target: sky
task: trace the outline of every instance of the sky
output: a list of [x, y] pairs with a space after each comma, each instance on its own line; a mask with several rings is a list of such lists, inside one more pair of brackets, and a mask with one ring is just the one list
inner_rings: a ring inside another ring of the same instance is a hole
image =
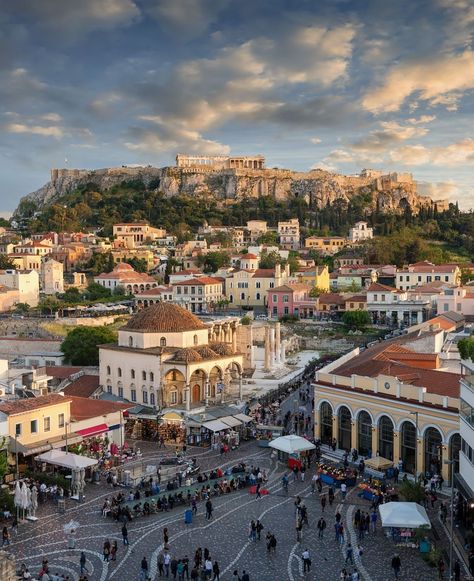
[[48, 182], [50, 167], [97, 168], [136, 163], [172, 165], [176, 153], [266, 155], [267, 167], [282, 167], [303, 171], [319, 167], [351, 175], [366, 167], [413, 173], [423, 194], [459, 201], [462, 208], [474, 208], [474, 0], [18, 0], [0, 3], [0, 212], [13, 211], [21, 197]]

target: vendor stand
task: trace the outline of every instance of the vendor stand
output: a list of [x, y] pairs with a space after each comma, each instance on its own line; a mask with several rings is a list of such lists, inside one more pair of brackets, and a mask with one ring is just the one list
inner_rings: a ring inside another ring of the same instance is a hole
[[406, 546], [416, 548], [422, 544], [418, 542], [419, 536], [415, 533], [421, 529], [431, 529], [431, 524], [425, 508], [416, 503], [412, 502], [389, 502], [384, 504], [379, 505], [379, 510], [382, 527], [387, 529], [387, 536], [392, 538], [395, 543], [400, 546]]
[[278, 459], [287, 463], [290, 470], [297, 464], [301, 469], [301, 456], [310, 451], [316, 448], [316, 446], [304, 438], [296, 435], [288, 435], [279, 437], [269, 442], [268, 446], [278, 451]]
[[374, 471], [382, 476], [385, 476], [390, 479], [393, 475], [393, 461], [380, 456], [374, 456], [376, 457], [365, 459], [365, 467], [370, 473], [370, 470]]
[[324, 464], [320, 464], [317, 470], [321, 480], [324, 483], [339, 488], [343, 482], [349, 487], [355, 486], [356, 482], [356, 475], [355, 471], [349, 468], [345, 469], [341, 468], [337, 468], [333, 466]]
[[282, 426], [267, 425], [261, 424], [257, 424], [255, 432], [259, 447], [268, 447], [271, 441], [282, 436], [284, 429]]

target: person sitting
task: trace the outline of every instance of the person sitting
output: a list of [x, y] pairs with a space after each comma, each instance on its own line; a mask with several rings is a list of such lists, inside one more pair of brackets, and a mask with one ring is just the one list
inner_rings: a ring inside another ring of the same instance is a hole
[[134, 514], [135, 516], [139, 516], [141, 514], [142, 510], [142, 508], [141, 503], [136, 503], [133, 508]]
[[107, 498], [106, 498], [102, 508], [102, 516], [105, 517], [111, 512], [111, 504], [109, 499]]
[[145, 516], [149, 516], [151, 512], [150, 509], [150, 505], [148, 501], [146, 501], [143, 506], [143, 513]]

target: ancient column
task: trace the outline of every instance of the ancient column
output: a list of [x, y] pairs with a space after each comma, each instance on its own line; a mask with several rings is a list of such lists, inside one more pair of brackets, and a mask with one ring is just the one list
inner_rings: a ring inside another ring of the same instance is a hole
[[378, 438], [379, 434], [378, 433], [378, 429], [377, 425], [373, 425], [372, 428], [372, 457], [375, 457], [378, 449]]
[[287, 340], [284, 340], [281, 345], [281, 350], [280, 359], [282, 364], [285, 364], [286, 362], [286, 352]]
[[281, 360], [281, 326], [280, 322], [276, 322], [275, 325], [275, 352], [276, 364], [280, 366]]
[[185, 390], [186, 408], [187, 411], [190, 411], [191, 403], [191, 393], [190, 384], [186, 384]]
[[270, 328], [270, 363], [271, 369], [273, 369], [275, 364], [275, 330], [274, 328]]
[[264, 344], [265, 350], [264, 369], [267, 371], [271, 370], [270, 369], [271, 362], [270, 361], [270, 330], [269, 326], [265, 326], [265, 339]]
[[233, 323], [231, 327], [232, 350], [235, 353], [237, 350], [237, 328], [235, 323]]
[[209, 379], [207, 378], [206, 377], [205, 384], [205, 405], [208, 406], [209, 404], [210, 385]]
[[243, 399], [243, 388], [242, 373], [239, 373], [239, 400], [242, 401]]
[[401, 456], [401, 441], [400, 443], [401, 436], [401, 432], [394, 430], [393, 435], [393, 459], [394, 465], [397, 465], [398, 461]]

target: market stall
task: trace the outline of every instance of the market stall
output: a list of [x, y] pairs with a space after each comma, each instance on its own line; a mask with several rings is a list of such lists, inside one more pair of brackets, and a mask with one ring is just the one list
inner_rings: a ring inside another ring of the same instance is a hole
[[316, 448], [316, 446], [303, 437], [292, 435], [287, 435], [285, 436], [281, 436], [269, 442], [268, 446], [278, 451], [278, 459], [281, 461], [286, 461], [291, 469], [296, 465], [301, 469], [301, 458], [310, 451]]
[[319, 464], [318, 471], [321, 481], [326, 484], [339, 488], [343, 482], [349, 487], [355, 486], [356, 482], [356, 475], [355, 471], [349, 468], [346, 469], [342, 468], [336, 468], [335, 466], [324, 464]]
[[370, 501], [378, 501], [380, 497], [388, 498], [391, 500], [398, 500], [398, 494], [396, 490], [392, 487], [387, 487], [383, 481], [375, 479], [370, 479], [372, 480], [360, 482], [358, 486], [361, 491], [358, 496]]
[[283, 432], [284, 428], [281, 426], [279, 426], [256, 424], [255, 436], [258, 442], [258, 447], [268, 447], [269, 443], [273, 440], [281, 436]]
[[377, 472], [384, 474], [390, 479], [393, 475], [393, 461], [380, 456], [374, 456], [376, 457], [365, 459], [365, 465], [366, 469], [371, 469]]
[[387, 536], [391, 537], [395, 543], [405, 546], [418, 547], [416, 531], [420, 529], [431, 529], [431, 524], [425, 508], [416, 503], [412, 502], [388, 502], [379, 506], [382, 527], [387, 529]]

